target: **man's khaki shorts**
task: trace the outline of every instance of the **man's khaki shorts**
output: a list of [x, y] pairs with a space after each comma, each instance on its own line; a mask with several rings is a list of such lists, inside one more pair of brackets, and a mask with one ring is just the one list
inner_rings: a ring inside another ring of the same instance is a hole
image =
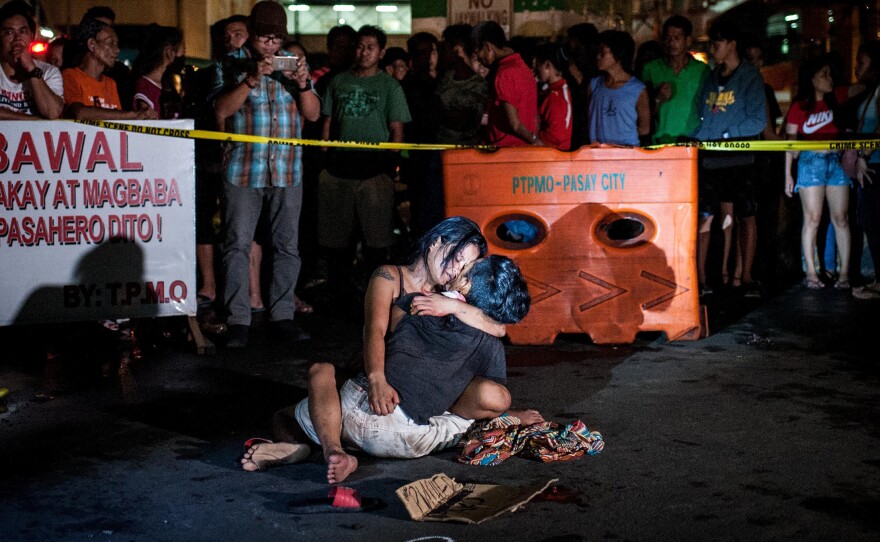
[[351, 241], [355, 226], [359, 224], [366, 245], [371, 248], [387, 248], [393, 244], [392, 224], [394, 204], [394, 182], [388, 175], [382, 174], [364, 180], [354, 180], [335, 177], [325, 170], [319, 175], [318, 227], [319, 245], [329, 248], [346, 248]]

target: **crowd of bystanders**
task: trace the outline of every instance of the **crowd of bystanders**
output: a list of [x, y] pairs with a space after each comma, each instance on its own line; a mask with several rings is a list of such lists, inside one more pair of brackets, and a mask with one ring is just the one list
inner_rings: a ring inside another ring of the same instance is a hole
[[[288, 35], [284, 8], [274, 1], [257, 2], [248, 16], [236, 15], [212, 25], [216, 69], [194, 72], [184, 69], [184, 35], [176, 28], [150, 25], [132, 70], [120, 62], [113, 10], [100, 6], [87, 11], [71, 36], [54, 39], [42, 61], [30, 54], [37, 26], [27, 3], [13, 0], [0, 7], [0, 120], [38, 118], [111, 119], [195, 118], [197, 127], [236, 133], [286, 138], [511, 146], [541, 145], [569, 152], [591, 142], [632, 146], [694, 141], [745, 140], [780, 136], [813, 139], [849, 132], [877, 133], [880, 45], [869, 41], [859, 50], [856, 85], [833, 80], [834, 58], [820, 57], [803, 61], [795, 102], [777, 129], [778, 107], [759, 73], [760, 49], [728, 21], [718, 21], [708, 30], [710, 66], [693, 57], [693, 25], [678, 14], [663, 23], [661, 40], [640, 48], [637, 60], [633, 37], [620, 30], [597, 31], [593, 24], [576, 24], [557, 40], [510, 40], [497, 22], [449, 25], [439, 37], [423, 32], [413, 35], [403, 47], [387, 47], [386, 33], [376, 26], [336, 26], [327, 34], [327, 53], [311, 55]], [[294, 293], [298, 285], [326, 282], [331, 299], [354, 293], [365, 283], [357, 268], [370, 270], [395, 258], [394, 243], [404, 246], [444, 217], [440, 152], [323, 148], [262, 144], [197, 142], [197, 249], [200, 308], [221, 308], [229, 326], [228, 347], [245, 347], [252, 313], [266, 311], [280, 339], [298, 342], [309, 335], [292, 323], [296, 313], [313, 309]], [[871, 182], [880, 153], [862, 153], [854, 183], [843, 171], [839, 154], [831, 152], [791, 152], [778, 178], [775, 196], [798, 194], [803, 206], [802, 249], [806, 288], [852, 288], [856, 298], [880, 298], [880, 288], [860, 277], [861, 235], [866, 235], [876, 265], [880, 252], [877, 186]], [[698, 278], [703, 296], [720, 287], [737, 288], [749, 297], [763, 293], [755, 272], [759, 236], [777, 233], [757, 230], [767, 184], [777, 180], [758, 169], [769, 163], [753, 153], [701, 152], [699, 162]], [[820, 226], [824, 207], [831, 215], [830, 256], [814, 264], [817, 241], [827, 239]], [[723, 240], [719, 266], [709, 267], [710, 239]], [[277, 65], [276, 56], [293, 58], [293, 64]]]

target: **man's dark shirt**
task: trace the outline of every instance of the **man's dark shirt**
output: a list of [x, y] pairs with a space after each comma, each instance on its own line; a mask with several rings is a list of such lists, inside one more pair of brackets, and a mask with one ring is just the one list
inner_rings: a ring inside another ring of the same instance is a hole
[[387, 382], [399, 393], [401, 409], [418, 424], [427, 424], [430, 417], [442, 414], [450, 408], [475, 376], [481, 376], [502, 384], [506, 382], [506, 368], [504, 350], [499, 339], [467, 325], [452, 317], [413, 316], [406, 314], [388, 340], [386, 346], [385, 374]]

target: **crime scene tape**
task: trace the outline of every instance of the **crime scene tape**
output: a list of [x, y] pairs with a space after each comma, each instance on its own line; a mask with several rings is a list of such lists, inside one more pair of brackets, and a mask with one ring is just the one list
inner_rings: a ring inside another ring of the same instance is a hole
[[[485, 151], [495, 151], [497, 147], [489, 145], [462, 145], [378, 142], [332, 141], [286, 138], [277, 138], [195, 129], [180, 129], [138, 125], [109, 121], [97, 121], [75, 120], [73, 122], [109, 129], [178, 138], [212, 140], [228, 142], [345, 148], [399, 150], [428, 150], [473, 149]], [[821, 140], [808, 141], [786, 140], [746, 140], [678, 143], [653, 145], [641, 148], [648, 150], [656, 150], [667, 147], [693, 147], [704, 150], [721, 151], [839, 151], [850, 149], [868, 151], [880, 149], [880, 137], [873, 139]]]
[[498, 147], [483, 145], [464, 145], [374, 142], [334, 141], [315, 140], [288, 138], [277, 138], [195, 129], [181, 129], [136, 125], [111, 121], [101, 121], [71, 120], [74, 122], [102, 128], [146, 134], [189, 139], [197, 139], [214, 140], [224, 142], [234, 142], [299, 146], [307, 146], [370, 149], [401, 150], [438, 150], [472, 148], [482, 150], [494, 150]]

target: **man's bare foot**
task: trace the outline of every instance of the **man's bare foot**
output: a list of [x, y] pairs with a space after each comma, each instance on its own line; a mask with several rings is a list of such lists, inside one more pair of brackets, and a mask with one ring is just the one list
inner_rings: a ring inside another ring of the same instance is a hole
[[329, 484], [337, 484], [342, 482], [357, 469], [358, 465], [357, 459], [341, 450], [329, 450], [325, 456], [328, 467], [327, 478]]
[[296, 463], [305, 459], [309, 456], [311, 450], [308, 445], [304, 444], [280, 442], [281, 443], [269, 443], [261, 442], [253, 445], [246, 451], [241, 460], [242, 468], [246, 471], [254, 471], [263, 470], [278, 466]]
[[545, 421], [542, 415], [537, 410], [531, 409], [526, 410], [508, 410], [507, 413], [520, 419], [522, 425], [526, 426]]

